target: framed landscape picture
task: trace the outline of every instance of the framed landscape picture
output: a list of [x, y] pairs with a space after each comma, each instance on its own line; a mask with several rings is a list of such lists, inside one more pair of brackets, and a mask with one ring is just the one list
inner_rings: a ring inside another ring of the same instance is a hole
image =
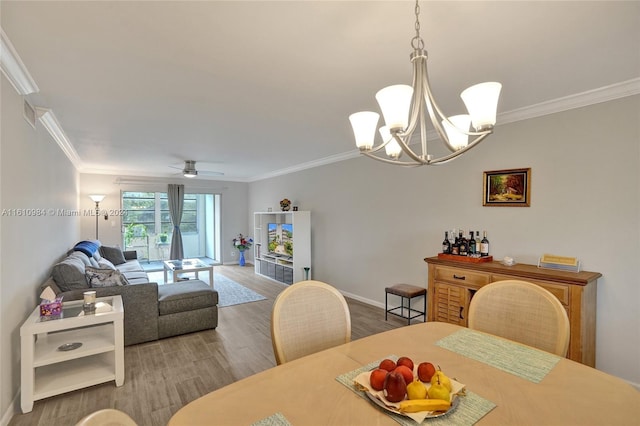
[[483, 173], [484, 188], [483, 189], [483, 206], [525, 207], [530, 207], [530, 193], [531, 171], [530, 167], [521, 169], [516, 169], [489, 171]]

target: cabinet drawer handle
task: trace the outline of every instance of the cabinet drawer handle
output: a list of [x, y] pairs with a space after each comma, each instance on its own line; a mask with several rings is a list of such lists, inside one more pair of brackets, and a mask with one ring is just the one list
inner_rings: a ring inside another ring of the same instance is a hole
[[464, 307], [462, 305], [460, 308], [460, 313], [459, 315], [460, 319], [464, 319], [463, 314]]
[[454, 274], [453, 273], [453, 278], [456, 279], [461, 280], [465, 280], [466, 278], [466, 276], [458, 276]]

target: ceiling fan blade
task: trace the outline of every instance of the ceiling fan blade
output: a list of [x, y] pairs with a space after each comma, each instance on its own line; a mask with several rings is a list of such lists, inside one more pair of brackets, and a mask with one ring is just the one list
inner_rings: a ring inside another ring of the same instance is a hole
[[[196, 161], [192, 160], [185, 160], [184, 164], [180, 164], [170, 165], [168, 167], [178, 170], [180, 170], [180, 173], [175, 173], [175, 175], [184, 175], [185, 172], [190, 171], [195, 172], [196, 176], [221, 176], [225, 174], [222, 172], [206, 170], [200, 170], [196, 165]], [[205, 161], [204, 164], [208, 164]]]

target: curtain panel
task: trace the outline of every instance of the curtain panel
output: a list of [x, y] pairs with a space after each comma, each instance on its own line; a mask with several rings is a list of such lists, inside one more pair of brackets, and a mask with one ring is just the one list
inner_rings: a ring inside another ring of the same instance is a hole
[[172, 239], [170, 251], [170, 259], [183, 259], [184, 257], [183, 243], [180, 229], [180, 225], [182, 216], [184, 200], [184, 185], [180, 184], [168, 184], [168, 204], [170, 216], [173, 226]]

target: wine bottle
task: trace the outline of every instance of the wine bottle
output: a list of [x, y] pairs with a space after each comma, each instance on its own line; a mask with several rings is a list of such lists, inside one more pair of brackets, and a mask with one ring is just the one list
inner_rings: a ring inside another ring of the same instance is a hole
[[448, 238], [448, 233], [449, 232], [445, 231], [445, 235], [444, 239], [442, 243], [442, 253], [446, 254], [450, 254], [451, 252], [451, 244]]
[[470, 236], [468, 240], [468, 255], [471, 256], [475, 256], [477, 248], [473, 233], [473, 231], [470, 231]]
[[458, 255], [459, 253], [459, 237], [455, 235], [455, 239], [453, 244], [451, 247], [451, 254], [454, 255]]
[[483, 238], [481, 241], [480, 249], [480, 253], [482, 257], [486, 257], [489, 256], [489, 241], [487, 238], [487, 232], [483, 230]]
[[476, 254], [480, 255], [481, 244], [481, 240], [479, 235], [479, 231], [476, 231], [476, 235], [475, 239], [476, 245]]
[[459, 235], [459, 241], [460, 239], [458, 254], [461, 256], [467, 256], [468, 254], [468, 242], [466, 238], [465, 238], [462, 230], [460, 230]]

